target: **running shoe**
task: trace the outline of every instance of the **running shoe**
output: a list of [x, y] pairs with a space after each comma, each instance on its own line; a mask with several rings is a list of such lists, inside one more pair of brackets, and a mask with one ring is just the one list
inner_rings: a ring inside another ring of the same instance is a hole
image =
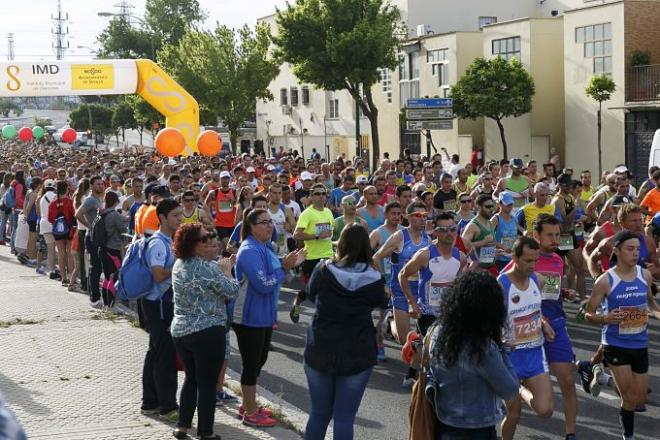
[[18, 261], [23, 265], [27, 265], [29, 261], [29, 257], [25, 253], [21, 253], [17, 255], [17, 257]]
[[40, 266], [36, 268], [36, 273], [41, 275], [45, 275], [46, 273], [46, 267], [44, 266]]
[[148, 409], [142, 408], [141, 411], [140, 411], [142, 415], [154, 415], [159, 413], [159, 409], [157, 408]]
[[30, 259], [29, 261], [28, 259], [27, 265], [30, 267], [37, 267], [37, 260], [35, 259]]
[[382, 345], [378, 346], [377, 359], [380, 362], [384, 362], [388, 359], [387, 358], [385, 354], [384, 347], [385, 346]]
[[267, 427], [271, 427], [276, 426], [277, 422], [274, 418], [265, 416], [257, 410], [254, 415], [250, 415], [244, 414], [242, 423], [245, 425], [264, 428]]
[[576, 364], [577, 369], [584, 392], [591, 395], [591, 382], [593, 378], [592, 366], [590, 361], [577, 361]]
[[[273, 413], [271, 409], [266, 407], [260, 406], [257, 411], [261, 414], [266, 417], [271, 417], [272, 419]], [[239, 408], [239, 417], [241, 418], [245, 416], [245, 409], [243, 405], [242, 404]]]
[[173, 423], [178, 421], [179, 416], [179, 412], [178, 409], [174, 409], [164, 413], [162, 412], [159, 413], [159, 418], [166, 421]]
[[59, 271], [55, 270], [54, 270], [49, 273], [49, 278], [52, 280], [60, 280], [61, 278]]
[[415, 378], [405, 375], [403, 380], [402, 383], [402, 388], [409, 389], [411, 389], [415, 382]]
[[216, 403], [217, 405], [221, 405], [225, 403], [232, 403], [237, 401], [238, 399], [237, 397], [228, 392], [223, 389], [224, 390], [217, 391], [216, 394]]
[[640, 404], [635, 408], [635, 412], [646, 412], [646, 405], [644, 404]]
[[291, 310], [289, 314], [290, 318], [293, 323], [298, 323], [300, 318], [300, 305], [294, 304], [291, 309]]
[[103, 302], [99, 299], [100, 300], [92, 301], [90, 299], [90, 306], [95, 309], [102, 309], [103, 305]]
[[576, 440], [576, 438], [575, 434], [568, 434], [565, 436], [565, 440]]
[[603, 374], [603, 367], [599, 364], [594, 365], [592, 369], [593, 377], [590, 383], [590, 392], [593, 397], [598, 397], [601, 391], [601, 387], [600, 380]]

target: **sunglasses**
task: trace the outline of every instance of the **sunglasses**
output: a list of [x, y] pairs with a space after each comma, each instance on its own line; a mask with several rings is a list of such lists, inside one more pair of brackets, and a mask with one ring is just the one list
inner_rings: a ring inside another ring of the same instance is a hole
[[483, 205], [483, 208], [488, 209], [494, 209], [495, 207], [495, 205], [490, 205], [491, 204], [487, 205]]
[[426, 218], [428, 214], [427, 212], [421, 212], [417, 211], [419, 212], [414, 212], [407, 215], [410, 216], [418, 218]]
[[215, 240], [217, 237], [217, 233], [215, 232], [211, 232], [213, 233], [209, 233], [199, 238], [199, 241], [202, 243], [206, 243], [210, 241], [211, 240]]
[[459, 201], [461, 202], [459, 203], [464, 204], [470, 203], [473, 201], [470, 199], [464, 199]]
[[194, 202], [198, 200], [199, 199], [193, 198], [184, 198], [183, 201], [186, 202]]
[[349, 201], [341, 203], [345, 206], [354, 206], [355, 204], [354, 202]]
[[434, 227], [435, 231], [446, 233], [454, 233], [457, 231], [457, 227], [455, 226], [447, 227], [439, 226]]
[[271, 219], [267, 219], [254, 223], [257, 225], [273, 225], [273, 220]]
[[313, 193], [312, 194], [312, 195], [317, 196], [324, 196], [327, 194], [324, 192], [315, 192]]

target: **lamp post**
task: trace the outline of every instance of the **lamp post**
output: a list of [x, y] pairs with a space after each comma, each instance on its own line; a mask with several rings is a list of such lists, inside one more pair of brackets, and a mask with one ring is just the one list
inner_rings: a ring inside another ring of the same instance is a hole
[[329, 153], [329, 146], [327, 142], [327, 124], [326, 126], [327, 120], [327, 115], [324, 115], [323, 119], [324, 125], [324, 143], [326, 156], [326, 160], [330, 162]]
[[[127, 17], [127, 21], [128, 21], [130, 25], [130, 18], [135, 19], [138, 23], [148, 27], [148, 26], [144, 19], [134, 15], [128, 15], [119, 13], [115, 13], [107, 11], [102, 11], [97, 13], [97, 16], [102, 17]], [[155, 62], [155, 52], [154, 47], [153, 38], [150, 38], [151, 52], [151, 60]]]
[[301, 143], [301, 153], [303, 158], [305, 158], [304, 147], [304, 134], [306, 130], [306, 129], [303, 128], [302, 118], [300, 116], [299, 121], [300, 125]]

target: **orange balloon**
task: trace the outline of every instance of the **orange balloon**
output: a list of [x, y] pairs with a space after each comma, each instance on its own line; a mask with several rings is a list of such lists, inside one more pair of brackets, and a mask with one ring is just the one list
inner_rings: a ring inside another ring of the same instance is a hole
[[212, 130], [207, 130], [201, 133], [200, 133], [197, 139], [197, 146], [199, 153], [205, 156], [216, 156], [220, 152], [222, 144], [218, 133]]
[[163, 155], [169, 157], [174, 157], [180, 154], [185, 149], [185, 139], [181, 132], [175, 128], [169, 127], [162, 130], [156, 135], [155, 142], [156, 149]]

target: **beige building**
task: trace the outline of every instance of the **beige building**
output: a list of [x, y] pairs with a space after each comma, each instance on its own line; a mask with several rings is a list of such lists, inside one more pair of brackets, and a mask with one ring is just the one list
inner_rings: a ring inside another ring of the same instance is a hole
[[[563, 17], [553, 18], [524, 18], [485, 26], [483, 30], [483, 57], [490, 58], [500, 56], [506, 59], [517, 58], [531, 75], [535, 84], [535, 94], [532, 100], [532, 112], [516, 118], [507, 118], [503, 120], [508, 149], [508, 157], [521, 157], [525, 162], [533, 158], [538, 161], [545, 161], [549, 156], [549, 149], [552, 145], [562, 152], [564, 144], [564, 138], [563, 61]], [[493, 119], [485, 118], [484, 129], [486, 159], [503, 157], [503, 150], [499, 128]]]

